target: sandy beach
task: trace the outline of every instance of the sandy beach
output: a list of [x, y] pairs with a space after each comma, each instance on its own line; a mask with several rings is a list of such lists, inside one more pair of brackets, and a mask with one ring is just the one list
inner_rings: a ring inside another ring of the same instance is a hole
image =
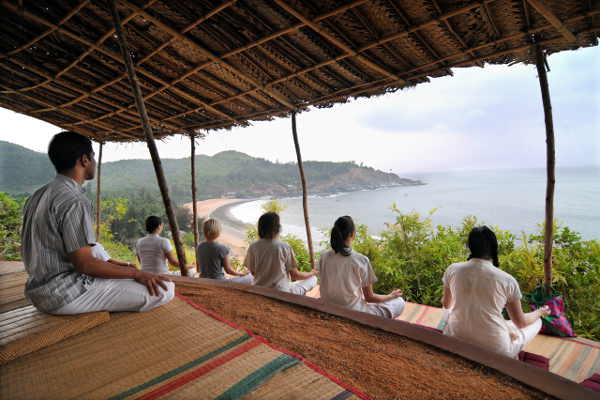
[[[241, 199], [220, 198], [218, 199], [210, 199], [196, 202], [198, 218], [206, 218], [210, 217], [218, 219], [221, 222], [223, 229], [218, 241], [229, 247], [233, 255], [241, 261], [244, 259], [247, 247], [246, 236], [246, 230], [248, 225], [237, 219], [231, 214], [230, 209], [242, 203], [253, 200]], [[193, 202], [182, 205], [191, 211]], [[201, 231], [202, 227], [197, 227]]]

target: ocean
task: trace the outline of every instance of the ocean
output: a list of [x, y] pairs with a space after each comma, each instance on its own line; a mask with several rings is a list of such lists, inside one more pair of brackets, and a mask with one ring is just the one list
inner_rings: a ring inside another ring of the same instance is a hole
[[[324, 196], [310, 196], [308, 203], [314, 243], [324, 239], [321, 230], [329, 230], [337, 217], [348, 214], [358, 223], [367, 225], [371, 234], [376, 235], [385, 229], [384, 223], [395, 221], [395, 216], [390, 207], [394, 202], [403, 213], [415, 211], [426, 217], [433, 209], [432, 222], [436, 225], [460, 225], [465, 216], [473, 215], [482, 223], [494, 225], [519, 235], [521, 232], [532, 233], [538, 231], [538, 224], [544, 221], [545, 190], [546, 178], [545, 169], [458, 171], [439, 173], [414, 174], [406, 177], [423, 181], [426, 185], [385, 188]], [[600, 240], [600, 167], [557, 168], [555, 195], [555, 219], [560, 223], [581, 234], [583, 238]], [[287, 208], [281, 213], [283, 233], [291, 233], [306, 239], [301, 197], [277, 199]], [[230, 210], [234, 217], [246, 223], [255, 224], [262, 212], [261, 205], [267, 200], [258, 200], [240, 204]]]

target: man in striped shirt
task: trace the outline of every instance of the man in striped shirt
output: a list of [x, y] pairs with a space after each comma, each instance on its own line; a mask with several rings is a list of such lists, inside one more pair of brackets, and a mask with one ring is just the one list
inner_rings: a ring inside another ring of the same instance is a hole
[[39, 310], [54, 314], [74, 314], [97, 311], [145, 311], [170, 301], [174, 295], [174, 286], [168, 277], [141, 271], [134, 268], [118, 266], [93, 257], [91, 247], [96, 240], [91, 221], [91, 204], [84, 194], [83, 182], [94, 178], [96, 166], [91, 140], [74, 132], [61, 132], [53, 137], [48, 149], [48, 155], [57, 172], [55, 179], [35, 192], [28, 200], [24, 208], [22, 235], [22, 259], [29, 276], [24, 293]]

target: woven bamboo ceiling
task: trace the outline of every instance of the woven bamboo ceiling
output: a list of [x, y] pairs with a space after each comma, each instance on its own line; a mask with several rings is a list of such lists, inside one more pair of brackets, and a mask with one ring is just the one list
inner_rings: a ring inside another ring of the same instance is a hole
[[[327, 107], [352, 97], [379, 95], [452, 73], [451, 68], [534, 61], [532, 37], [549, 53], [596, 45], [600, 32], [600, 2], [596, 0], [496, 0], [471, 1], [449, 0], [255, 0], [119, 0], [119, 11], [156, 137], [243, 125], [249, 121], [268, 119], [310, 106]], [[142, 141], [144, 136], [112, 21], [109, 0], [3, 1], [0, 6], [0, 106], [82, 133], [98, 141]]]

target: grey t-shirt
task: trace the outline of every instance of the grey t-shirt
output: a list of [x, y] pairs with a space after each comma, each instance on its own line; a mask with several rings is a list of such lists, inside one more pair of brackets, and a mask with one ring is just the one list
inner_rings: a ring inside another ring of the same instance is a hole
[[197, 254], [202, 278], [217, 279], [225, 279], [225, 275], [223, 269], [223, 260], [229, 253], [229, 249], [225, 246], [219, 243], [213, 242], [204, 242], [199, 244]]

